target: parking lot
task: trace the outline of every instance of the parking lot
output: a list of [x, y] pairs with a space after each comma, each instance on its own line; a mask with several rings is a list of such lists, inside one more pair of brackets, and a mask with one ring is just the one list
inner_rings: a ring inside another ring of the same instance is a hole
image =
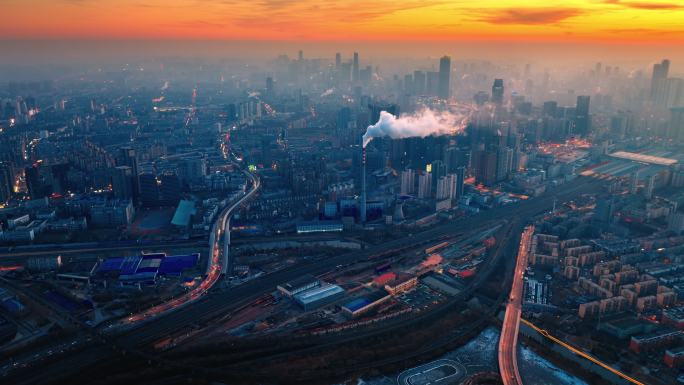
[[425, 285], [419, 284], [415, 289], [397, 296], [397, 300], [418, 310], [424, 310], [444, 300], [445, 296], [432, 290]]

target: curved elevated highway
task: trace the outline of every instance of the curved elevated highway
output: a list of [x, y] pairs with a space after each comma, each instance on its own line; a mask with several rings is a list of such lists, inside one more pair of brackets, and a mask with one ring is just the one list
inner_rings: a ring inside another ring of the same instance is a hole
[[504, 385], [523, 385], [518, 368], [517, 361], [517, 340], [519, 329], [521, 313], [523, 290], [523, 280], [534, 232], [534, 226], [529, 226], [522, 232], [517, 258], [511, 290], [509, 297], [499, 342], [498, 353], [499, 369]]

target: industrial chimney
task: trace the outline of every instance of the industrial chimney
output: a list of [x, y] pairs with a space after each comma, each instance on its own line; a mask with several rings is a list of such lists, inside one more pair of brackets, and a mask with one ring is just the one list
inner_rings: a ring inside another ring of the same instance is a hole
[[366, 223], [366, 149], [364, 145], [362, 148], [361, 183], [361, 190], [360, 213], [360, 219], [361, 223]]

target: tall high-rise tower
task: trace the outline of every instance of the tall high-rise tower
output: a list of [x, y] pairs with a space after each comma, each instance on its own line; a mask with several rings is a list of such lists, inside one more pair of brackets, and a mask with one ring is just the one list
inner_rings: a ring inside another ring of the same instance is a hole
[[120, 199], [130, 200], [134, 198], [133, 179], [133, 172], [131, 167], [122, 165], [114, 168], [112, 178], [112, 188], [115, 198]]
[[667, 79], [669, 71], [670, 62], [667, 58], [658, 63], [654, 64], [653, 68], [653, 72], [651, 84], [651, 95], [652, 99], [656, 98], [658, 91], [662, 86], [664, 81]]
[[580, 135], [585, 136], [590, 132], [590, 96], [578, 96], [577, 100], [575, 120], [575, 127], [576, 133]]
[[123, 147], [119, 149], [117, 161], [117, 166], [126, 166], [130, 167], [131, 171], [132, 194], [132, 198], [136, 201], [139, 196], [139, 181], [138, 177], [139, 171], [137, 162], [136, 151], [131, 147]]
[[353, 55], [352, 76], [352, 81], [357, 82], [359, 81], [359, 54], [355, 51]]
[[12, 165], [8, 162], [4, 161], [0, 161], [0, 203], [5, 203], [9, 201], [14, 192], [14, 174]]
[[492, 88], [492, 96], [491, 101], [498, 105], [499, 105], [503, 104], [504, 90], [504, 86], [503, 79], [495, 79]]
[[439, 72], [438, 96], [443, 99], [448, 99], [450, 96], [450, 90], [451, 60], [449, 56], [444, 56], [440, 59]]

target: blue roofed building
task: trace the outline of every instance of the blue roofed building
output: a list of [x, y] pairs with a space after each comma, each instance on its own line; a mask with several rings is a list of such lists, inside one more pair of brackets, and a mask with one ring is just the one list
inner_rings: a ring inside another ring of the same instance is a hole
[[188, 255], [168, 256], [164, 253], [151, 253], [137, 256], [110, 258], [101, 262], [95, 271], [95, 275], [115, 277], [123, 284], [134, 284], [145, 283], [154, 284], [159, 276], [173, 276], [180, 277], [184, 271], [195, 267], [199, 262], [200, 254], [196, 253]]
[[353, 318], [369, 311], [388, 300], [391, 299], [391, 295], [385, 290], [381, 289], [353, 300], [343, 305], [342, 306], [342, 310], [348, 317]]

